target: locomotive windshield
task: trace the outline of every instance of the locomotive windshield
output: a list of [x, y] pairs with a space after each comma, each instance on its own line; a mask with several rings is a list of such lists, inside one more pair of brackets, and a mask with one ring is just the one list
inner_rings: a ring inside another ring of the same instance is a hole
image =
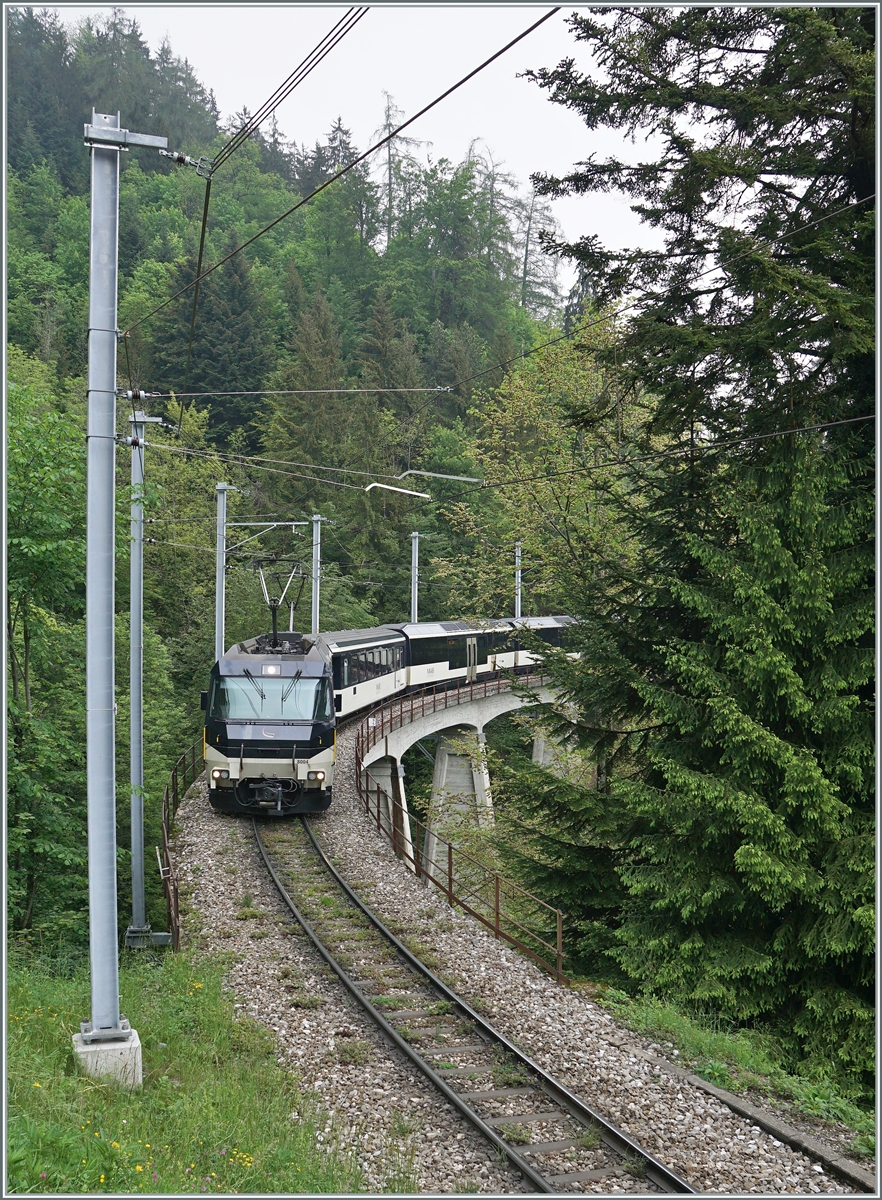
[[322, 678], [271, 678], [248, 674], [244, 676], [224, 676], [214, 680], [208, 714], [215, 719], [250, 721], [256, 719], [262, 721], [273, 720], [330, 721], [333, 715], [329, 680]]

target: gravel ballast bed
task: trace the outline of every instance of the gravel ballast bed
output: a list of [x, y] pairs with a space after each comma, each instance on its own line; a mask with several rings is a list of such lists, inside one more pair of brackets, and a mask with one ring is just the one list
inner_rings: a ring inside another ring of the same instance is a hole
[[[661, 1069], [662, 1049], [628, 1030], [583, 994], [563, 987], [417, 881], [367, 819], [353, 783], [354, 727], [339, 731], [334, 803], [329, 811], [311, 819], [312, 828], [344, 877], [379, 916], [402, 927], [438, 960], [437, 972], [503, 1033], [589, 1104], [702, 1192], [721, 1194], [853, 1194], [853, 1189], [693, 1085]], [[200, 947], [240, 954], [228, 977], [240, 1009], [269, 1026], [277, 1036], [280, 1062], [296, 1071], [304, 1086], [322, 1097], [321, 1139], [355, 1158], [368, 1189], [429, 1192], [478, 1190], [492, 1194], [528, 1191], [519, 1174], [501, 1166], [494, 1152], [381, 1037], [303, 937], [292, 937], [284, 909], [261, 862], [247, 822], [213, 812], [203, 785], [180, 805], [174, 858], [179, 876], [188, 886]], [[645, 1181], [626, 1175], [597, 1182], [566, 1185], [572, 1191], [645, 1194]], [[245, 894], [271, 918], [236, 920]], [[347, 1064], [345, 1047], [366, 1046], [368, 1062]], [[317, 1006], [292, 1008], [292, 989]], [[554, 1171], [573, 1169], [566, 1154], [554, 1161]]]
[[[321, 1098], [310, 1115], [318, 1117], [319, 1142], [355, 1159], [368, 1191], [446, 1193], [458, 1190], [498, 1194], [528, 1191], [519, 1173], [500, 1165], [492, 1148], [438, 1094], [397, 1050], [388, 1047], [372, 1022], [352, 1000], [305, 936], [292, 936], [291, 921], [261, 861], [247, 821], [214, 812], [209, 804], [203, 783], [184, 800], [178, 811], [173, 849], [178, 878], [186, 887], [186, 941], [208, 952], [232, 952], [238, 956], [227, 981], [235, 995], [237, 1011], [267, 1025], [277, 1037], [279, 1063], [295, 1072], [304, 1088]], [[244, 907], [263, 911], [264, 918], [236, 919]], [[290, 1119], [299, 1121], [307, 1114], [297, 1111]]]

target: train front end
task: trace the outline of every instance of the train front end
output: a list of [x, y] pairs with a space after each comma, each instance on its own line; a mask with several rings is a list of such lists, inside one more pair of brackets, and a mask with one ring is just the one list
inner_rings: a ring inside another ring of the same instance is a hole
[[296, 633], [281, 633], [276, 636], [264, 635], [235, 645], [212, 668], [209, 690], [201, 698], [206, 713], [204, 753], [210, 800], [213, 808], [239, 814], [283, 816], [324, 811], [331, 803], [335, 755], [335, 721], [330, 654], [324, 645]]

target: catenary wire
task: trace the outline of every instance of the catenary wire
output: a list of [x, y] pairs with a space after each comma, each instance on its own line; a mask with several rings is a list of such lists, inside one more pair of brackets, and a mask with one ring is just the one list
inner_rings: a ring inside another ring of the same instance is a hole
[[542, 24], [561, 10], [556, 6], [533, 24], [419, 111], [334, 174], [317, 188], [209, 268], [195, 279], [129, 326], [122, 336], [127, 336], [136, 328], [161, 311], [239, 253], [272, 229], [390, 141], [396, 137], [405, 129], [478, 74]]
[[479, 487], [462, 489], [452, 496], [445, 498], [445, 502], [476, 491], [511, 487], [534, 482], [544, 482], [566, 476], [586, 474], [614, 468], [626, 468], [640, 463], [698, 452], [711, 452], [737, 445], [805, 432], [819, 431], [875, 419], [876, 413], [841, 420], [779, 430], [715, 442], [693, 443], [667, 451], [662, 451], [620, 459], [612, 459], [606, 462], [584, 467], [566, 469], [561, 471], [494, 482], [483, 482]]
[[[276, 467], [266, 467], [248, 460], [241, 461], [237, 464], [230, 464], [228, 459], [220, 459], [230, 465], [239, 465], [266, 472], [290, 477], [303, 479], [313, 483], [319, 483], [351, 490], [365, 491], [361, 485], [355, 485], [340, 481], [307, 475], [297, 472], [284, 471]], [[220, 456], [215, 453], [171, 446], [160, 443], [150, 443], [151, 447], [158, 451], [181, 455], [187, 457], [194, 457], [218, 460]]]
[[[212, 178], [209, 172], [205, 187], [204, 201], [197, 264], [197, 279], [201, 272], [206, 234]], [[194, 336], [198, 299], [200, 289], [198, 282], [194, 290], [186, 357], [184, 377], [184, 388], [188, 387], [189, 379], [192, 347]], [[182, 427], [184, 411], [184, 405], [182, 399], [179, 412], [178, 427]], [[127, 337], [123, 338], [127, 347]]]
[[279, 466], [303, 467], [313, 470], [320, 470], [338, 474], [351, 474], [363, 476], [367, 478], [378, 478], [399, 479], [397, 475], [387, 473], [364, 471], [351, 468], [334, 468], [311, 463], [292, 460], [276, 459], [260, 456], [249, 456], [235, 455], [228, 452], [220, 451], [209, 455], [221, 462], [234, 466], [246, 466], [251, 463], [268, 463]]
[[[186, 389], [189, 379], [199, 293], [213, 174], [258, 127], [262, 122], [323, 59], [368, 10], [364, 8], [359, 10], [351, 9], [322, 41], [241, 130], [224, 146], [210, 165], [206, 180], [196, 273], [197, 280], [194, 290], [184, 376], [184, 388]], [[329, 44], [325, 45], [343, 23], [348, 23]], [[180, 409], [178, 425], [183, 424], [183, 401]], [[358, 11], [353, 21], [349, 21], [352, 13]]]
[[[347, 474], [363, 476], [369, 478], [392, 479], [401, 479], [402, 475], [375, 471], [368, 471], [352, 468], [337, 468], [301, 461], [271, 458], [266, 456], [244, 455], [229, 451], [204, 451], [193, 449], [191, 453], [212, 458], [224, 463], [235, 466], [244, 466], [250, 463], [269, 463], [282, 466], [295, 466], [341, 474]], [[151, 447], [158, 444], [150, 442]]]
[[340, 41], [370, 10], [366, 7], [350, 9], [325, 36], [269, 98], [246, 122], [221, 149], [212, 164], [212, 172], [224, 163], [259, 127]]
[[202, 551], [206, 551], [213, 554], [216, 552], [216, 547], [209, 547], [180, 543], [152, 538], [144, 538], [145, 545], [161, 545], [179, 548], [184, 548]]
[[405, 388], [398, 387], [362, 388], [297, 389], [277, 390], [225, 391], [181, 392], [159, 393], [155, 394], [156, 398], [202, 398], [214, 396], [233, 396], [237, 397], [250, 396], [318, 395], [346, 395], [396, 393], [429, 393], [438, 394], [449, 393], [453, 388], [445, 386]]

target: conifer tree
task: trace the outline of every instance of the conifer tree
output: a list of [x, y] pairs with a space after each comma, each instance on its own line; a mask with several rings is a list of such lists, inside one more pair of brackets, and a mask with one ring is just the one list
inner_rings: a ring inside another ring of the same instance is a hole
[[[199, 406], [211, 408], [210, 434], [218, 441], [226, 440], [238, 429], [249, 430], [259, 406], [257, 396], [231, 397], [215, 394], [232, 391], [256, 392], [264, 386], [269, 363], [268, 336], [258, 294], [252, 283], [247, 259], [240, 253], [202, 282], [200, 290], [188, 378], [188, 391], [206, 393]], [[153, 331], [152, 385], [163, 391], [184, 391], [193, 293], [189, 292], [159, 315]], [[195, 277], [196, 258], [192, 255], [175, 275], [174, 291]]]
[[[575, 602], [580, 662], [559, 658], [553, 669], [580, 716], [571, 730], [605, 769], [605, 789], [630, 850], [618, 873], [627, 889], [615, 957], [640, 985], [698, 1000], [738, 1018], [775, 1019], [819, 1072], [838, 1070], [867, 1082], [872, 1068], [872, 694], [872, 426], [862, 419], [873, 410], [873, 11], [859, 8], [622, 9], [571, 18], [573, 32], [592, 49], [598, 76], [582, 75], [571, 60], [533, 75], [555, 100], [576, 110], [590, 129], [609, 126], [639, 137], [652, 130], [664, 143], [657, 159], [634, 166], [591, 159], [563, 179], [539, 179], [539, 191], [556, 196], [619, 187], [666, 237], [662, 251], [608, 252], [595, 237], [556, 247], [579, 262], [583, 284], [604, 302], [637, 295], [622, 335], [597, 356], [615, 370], [625, 400], [638, 384], [656, 398], [648, 434], [663, 435], [680, 456], [648, 460], [649, 441], [633, 441], [608, 477], [625, 478], [629, 491], [606, 488], [606, 502], [631, 531], [638, 562], [604, 554]], [[600, 415], [586, 410], [576, 421], [589, 429]], [[823, 431], [785, 432], [821, 424]]]

